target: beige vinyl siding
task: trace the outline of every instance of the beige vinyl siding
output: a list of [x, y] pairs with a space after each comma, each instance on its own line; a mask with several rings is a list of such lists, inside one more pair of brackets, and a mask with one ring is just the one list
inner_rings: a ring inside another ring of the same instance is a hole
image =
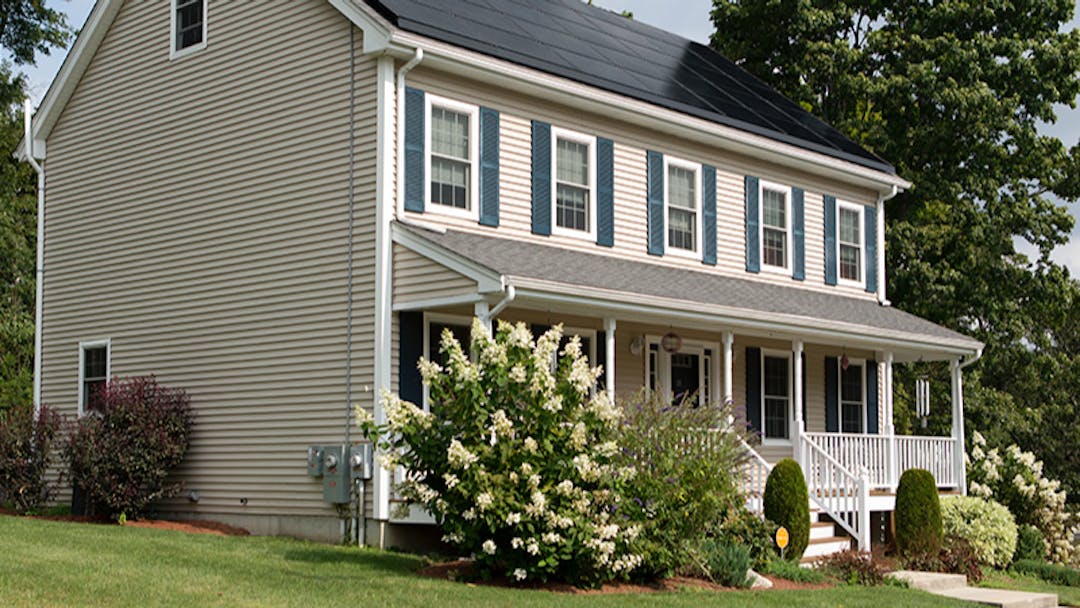
[[393, 249], [393, 299], [395, 304], [430, 300], [438, 298], [473, 295], [477, 293], [477, 283], [456, 272], [434, 262], [395, 242]]
[[[437, 206], [428, 205], [426, 214], [409, 213], [410, 217], [465, 230], [494, 233], [507, 238], [536, 239], [558, 246], [697, 269], [727, 275], [873, 299], [876, 295], [850, 286], [827, 286], [824, 282], [824, 240], [823, 195], [827, 193], [845, 201], [867, 205], [876, 205], [876, 195], [871, 191], [727, 151], [678, 140], [672, 136], [606, 117], [582, 112], [486, 84], [443, 74], [422, 64], [408, 75], [409, 85], [438, 95], [500, 110], [500, 227], [485, 227], [472, 220], [439, 213]], [[531, 121], [537, 119], [554, 125], [615, 140], [615, 247], [601, 247], [585, 239], [556, 235], [544, 237], [531, 234]], [[699, 262], [671, 255], [660, 257], [647, 255], [647, 184], [646, 151], [653, 150], [690, 161], [713, 165], [717, 168], [717, 267], [709, 267]], [[745, 205], [745, 175], [752, 175], [766, 181], [798, 187], [805, 190], [805, 281], [795, 281], [788, 275], [746, 272]]]
[[[196, 415], [191, 448], [176, 477], [203, 496], [197, 505], [177, 498], [161, 507], [200, 515], [337, 517], [333, 508], [322, 502], [322, 483], [305, 476], [305, 447], [343, 441], [345, 419], [350, 27], [346, 19], [325, 2], [210, 3], [206, 49], [169, 61], [170, 20], [168, 3], [130, 1], [123, 6], [48, 141], [44, 317], [43, 400], [71, 415], [76, 409], [79, 341], [110, 337], [113, 375], [156, 374], [161, 383], [188, 390]], [[355, 251], [352, 378], [355, 401], [371, 404], [361, 387], [373, 384], [375, 113], [375, 61], [358, 55], [356, 85]]]

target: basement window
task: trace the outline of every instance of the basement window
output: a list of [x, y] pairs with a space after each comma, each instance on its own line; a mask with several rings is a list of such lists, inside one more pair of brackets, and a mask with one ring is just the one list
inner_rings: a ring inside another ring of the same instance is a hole
[[171, 15], [172, 37], [171, 58], [177, 58], [206, 47], [207, 0], [172, 0], [172, 11]]

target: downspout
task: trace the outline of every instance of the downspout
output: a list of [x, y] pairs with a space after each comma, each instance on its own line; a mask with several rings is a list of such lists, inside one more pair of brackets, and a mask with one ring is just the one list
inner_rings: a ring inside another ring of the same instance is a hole
[[962, 374], [963, 370], [977, 362], [982, 357], [983, 351], [980, 347], [971, 359], [958, 361], [954, 369], [953, 388], [957, 407], [953, 408], [956, 419], [954, 423], [954, 431], [957, 442], [958, 461], [956, 475], [961, 494], [967, 495], [968, 490], [966, 476], [966, 433], [964, 415], [964, 404]]
[[493, 319], [508, 306], [513, 302], [516, 297], [516, 288], [512, 285], [506, 286], [505, 296], [496, 306], [482, 315], [481, 322], [487, 329], [490, 335], [494, 335], [494, 329], [491, 325]]
[[397, 70], [395, 91], [396, 103], [395, 130], [396, 162], [396, 191], [395, 220], [400, 223], [442, 233], [445, 233], [445, 228], [437, 225], [420, 222], [407, 217], [405, 209], [405, 114], [405, 77], [413, 69], [423, 61], [424, 53], [422, 48], [416, 47], [414, 57]]
[[886, 285], [885, 250], [885, 202], [891, 199], [897, 195], [899, 191], [898, 187], [894, 185], [891, 190], [887, 195], [879, 193], [876, 205], [877, 241], [877, 298], [880, 305], [885, 306], [892, 305], [887, 298]]
[[42, 338], [43, 300], [43, 275], [44, 227], [45, 177], [44, 167], [36, 161], [34, 154], [34, 143], [32, 131], [31, 101], [27, 98], [24, 102], [24, 137], [27, 162], [36, 170], [38, 180], [37, 189], [38, 198], [37, 205], [37, 226], [36, 259], [35, 326], [33, 403], [35, 422], [38, 418], [41, 407]]

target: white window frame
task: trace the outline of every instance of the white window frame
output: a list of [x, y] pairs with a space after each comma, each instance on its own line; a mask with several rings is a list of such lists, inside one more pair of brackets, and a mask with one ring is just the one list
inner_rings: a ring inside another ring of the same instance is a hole
[[[550, 154], [551, 162], [551, 205], [550, 210], [552, 235], [568, 236], [592, 241], [596, 241], [597, 225], [597, 151], [596, 136], [586, 134], [559, 127], [552, 126], [550, 140], [551, 150]], [[588, 178], [589, 203], [588, 210], [588, 230], [578, 230], [559, 226], [557, 216], [557, 187], [558, 183], [557, 174], [557, 145], [559, 138], [588, 146], [588, 159], [589, 163]]]
[[[429, 93], [425, 95], [424, 158], [425, 168], [424, 191], [425, 211], [432, 213], [461, 218], [478, 222], [479, 218], [479, 107]], [[432, 202], [431, 189], [431, 179], [432, 175], [431, 162], [433, 152], [431, 143], [432, 107], [438, 107], [469, 116], [469, 153], [470, 157], [469, 200], [469, 209], [460, 209]]]
[[[761, 349], [759, 362], [760, 376], [760, 416], [759, 420], [762, 445], [771, 445], [788, 446], [792, 444], [791, 436], [794, 430], [794, 425], [792, 411], [795, 399], [794, 390], [793, 354], [788, 351], [765, 349]], [[766, 382], [765, 357], [772, 358], [785, 359], [788, 363], [787, 369], [788, 381], [788, 402], [786, 416], [787, 421], [788, 437], [784, 438], [766, 437], [766, 394], [765, 390]]]
[[[430, 328], [433, 323], [449, 325], [457, 325], [464, 326], [471, 329], [473, 318], [468, 316], [439, 313], [423, 312], [423, 358], [430, 361], [432, 356], [430, 352]], [[429, 387], [425, 382], [422, 385], [423, 404], [420, 404], [425, 412], [430, 411], [429, 406]]]
[[[699, 406], [718, 406], [723, 396], [717, 393], [720, 374], [719, 364], [720, 356], [719, 343], [695, 340], [684, 340], [679, 353], [686, 353], [698, 355], [700, 364], [699, 371]], [[644, 380], [643, 385], [648, 391], [650, 377], [653, 373], [649, 353], [652, 346], [657, 345], [657, 361], [658, 369], [656, 370], [657, 386], [670, 400], [674, 397], [670, 388], [671, 380], [671, 353], [667, 353], [660, 345], [663, 336], [657, 335], [647, 335], [643, 352], [644, 364]], [[705, 353], [711, 351], [710, 355]]]
[[[697, 260], [702, 260], [704, 249], [702, 240], [703, 230], [702, 187], [702, 164], [693, 162], [664, 154], [664, 183], [664, 253], [674, 256]], [[696, 217], [694, 238], [695, 242], [695, 250], [688, 250], [671, 246], [668, 231], [670, 227], [669, 197], [670, 179], [669, 167], [673, 166], [692, 171], [695, 176], [695, 209]]]
[[177, 41], [177, 0], [171, 0], [170, 5], [171, 10], [170, 17], [170, 60], [177, 60], [199, 51], [207, 47], [208, 21], [208, 0], [202, 0], [203, 9], [202, 14], [203, 18], [202, 23], [202, 39], [200, 43], [181, 49], [176, 49]]
[[111, 377], [111, 340], [110, 338], [96, 340], [82, 341], [79, 342], [78, 374], [77, 403], [77, 414], [79, 418], [86, 414], [83, 407], [84, 400], [85, 366], [85, 350], [104, 347], [106, 354], [106, 383]]
[[[836, 215], [835, 219], [836, 233], [835, 257], [837, 265], [836, 271], [838, 284], [853, 287], [864, 288], [866, 283], [866, 253], [865, 206], [838, 200], [836, 206]], [[841, 242], [841, 227], [840, 223], [841, 209], [856, 211], [858, 215], [858, 226], [860, 241], [860, 252], [858, 268], [860, 280], [856, 281], [843, 278], [841, 271], [841, 260], [840, 256]]]
[[[792, 217], [792, 201], [793, 187], [763, 180], [759, 180], [758, 195], [758, 241], [759, 269], [763, 272], [775, 273], [790, 276], [793, 271], [793, 240]], [[785, 266], [781, 267], [767, 264], [765, 260], [764, 249], [764, 190], [770, 190], [784, 193], [786, 206], [785, 213], [786, 231]]]
[[566, 339], [576, 335], [581, 338], [589, 338], [589, 347], [588, 352], [584, 353], [588, 358], [590, 367], [595, 367], [599, 365], [604, 365], [605, 363], [596, 361], [597, 338], [597, 330], [593, 329], [577, 327], [570, 327], [564, 326], [563, 335]]
[[867, 403], [867, 382], [866, 378], [867, 368], [867, 363], [865, 359], [852, 358], [848, 358], [849, 367], [856, 366], [861, 367], [860, 380], [861, 387], [860, 392], [860, 404], [859, 411], [860, 423], [859, 425], [860, 431], [853, 433], [849, 431], [844, 431], [844, 403], [849, 403], [854, 404], [854, 401], [845, 401], [843, 398], [843, 375], [844, 371], [838, 361], [837, 370], [837, 385], [838, 429], [838, 433], [867, 434], [867, 421], [866, 417]]

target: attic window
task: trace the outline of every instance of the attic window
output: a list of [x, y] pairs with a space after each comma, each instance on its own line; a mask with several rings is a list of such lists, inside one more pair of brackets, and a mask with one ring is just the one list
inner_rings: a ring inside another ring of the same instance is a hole
[[173, 39], [171, 56], [174, 58], [206, 47], [206, 26], [207, 0], [172, 0], [172, 27]]

